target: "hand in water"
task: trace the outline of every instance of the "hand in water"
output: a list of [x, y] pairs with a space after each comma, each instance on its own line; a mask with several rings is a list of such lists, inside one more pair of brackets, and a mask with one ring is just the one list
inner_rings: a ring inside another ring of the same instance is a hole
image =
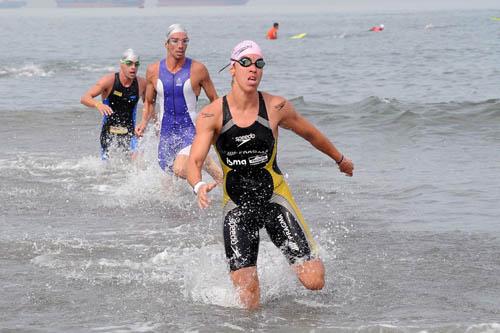
[[217, 186], [217, 183], [213, 182], [213, 183], [206, 184], [201, 186], [198, 190], [197, 199], [198, 197], [198, 204], [201, 209], [205, 209], [206, 208], [210, 205], [211, 201], [208, 195], [208, 191], [209, 192]]
[[145, 134], [144, 133], [146, 127], [146, 124], [142, 122], [135, 128], [135, 133], [137, 137], [141, 137]]

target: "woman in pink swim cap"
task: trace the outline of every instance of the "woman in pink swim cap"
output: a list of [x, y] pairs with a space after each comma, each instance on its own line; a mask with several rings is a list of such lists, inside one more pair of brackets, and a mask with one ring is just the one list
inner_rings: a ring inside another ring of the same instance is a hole
[[200, 208], [207, 208], [210, 203], [209, 193], [217, 184], [202, 182], [201, 168], [211, 145], [215, 146], [224, 173], [223, 190], [223, 211], [224, 219], [223, 232], [226, 257], [229, 265], [231, 278], [238, 293], [241, 304], [248, 309], [254, 309], [260, 306], [260, 289], [257, 271], [257, 262], [260, 231], [264, 228], [272, 241], [282, 252], [300, 281], [307, 289], [318, 290], [324, 287], [324, 266], [318, 255], [318, 248], [305, 221], [277, 164], [277, 140], [279, 127], [290, 129], [308, 141], [317, 149], [329, 156], [343, 173], [353, 176], [353, 163], [336, 148], [326, 136], [298, 113], [290, 102], [282, 97], [258, 91], [265, 64], [263, 52], [255, 42], [247, 40], [236, 45], [232, 51], [228, 66], [233, 82], [230, 92], [225, 96], [214, 101], [202, 110], [196, 124], [196, 135], [193, 142], [188, 163], [188, 181], [197, 197]]

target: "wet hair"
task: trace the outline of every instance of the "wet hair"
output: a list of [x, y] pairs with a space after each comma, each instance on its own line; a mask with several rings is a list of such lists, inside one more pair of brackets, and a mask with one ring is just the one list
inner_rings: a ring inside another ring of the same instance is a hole
[[275, 22], [274, 24], [273, 22], [273, 27], [277, 28], [278, 26], [279, 28], [279, 23]]

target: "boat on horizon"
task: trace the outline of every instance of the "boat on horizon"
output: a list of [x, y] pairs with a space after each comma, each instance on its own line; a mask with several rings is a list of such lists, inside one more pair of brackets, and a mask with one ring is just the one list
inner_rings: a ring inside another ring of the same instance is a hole
[[242, 5], [246, 4], [249, 0], [158, 0], [157, 6], [161, 7], [178, 6], [223, 6]]
[[133, 7], [144, 8], [144, 4], [145, 0], [56, 0], [57, 6], [64, 8], [101, 8], [124, 7]]
[[19, 8], [23, 7], [27, 5], [27, 2], [25, 1], [13, 0], [4, 0], [0, 2], [0, 9], [10, 9]]

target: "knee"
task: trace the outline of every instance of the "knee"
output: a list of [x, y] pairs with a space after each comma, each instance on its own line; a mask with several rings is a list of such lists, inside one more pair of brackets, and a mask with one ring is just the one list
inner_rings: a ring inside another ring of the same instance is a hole
[[306, 288], [310, 290], [319, 290], [323, 289], [325, 283], [324, 276], [311, 276], [300, 280], [301, 281], [305, 288]]
[[306, 288], [310, 290], [320, 290], [324, 287], [325, 281], [325, 274], [324, 267], [320, 259], [315, 260], [307, 261], [302, 264], [295, 267], [296, 272], [299, 279], [304, 286]]
[[259, 282], [256, 269], [255, 267], [245, 268], [232, 272], [231, 275], [234, 284], [239, 295], [239, 299], [241, 303], [246, 309], [253, 310], [259, 308], [260, 298], [260, 291]]
[[248, 292], [257, 292], [259, 289], [259, 282], [257, 272], [254, 267], [248, 267], [250, 268], [245, 268], [232, 272], [232, 279], [235, 286], [240, 290]]
[[182, 178], [186, 178], [186, 174], [185, 165], [184, 161], [177, 159], [176, 159], [172, 167], [172, 170], [176, 176]]
[[172, 170], [177, 177], [182, 177], [183, 171], [183, 169], [177, 165], [174, 164], [173, 168], [172, 166]]

